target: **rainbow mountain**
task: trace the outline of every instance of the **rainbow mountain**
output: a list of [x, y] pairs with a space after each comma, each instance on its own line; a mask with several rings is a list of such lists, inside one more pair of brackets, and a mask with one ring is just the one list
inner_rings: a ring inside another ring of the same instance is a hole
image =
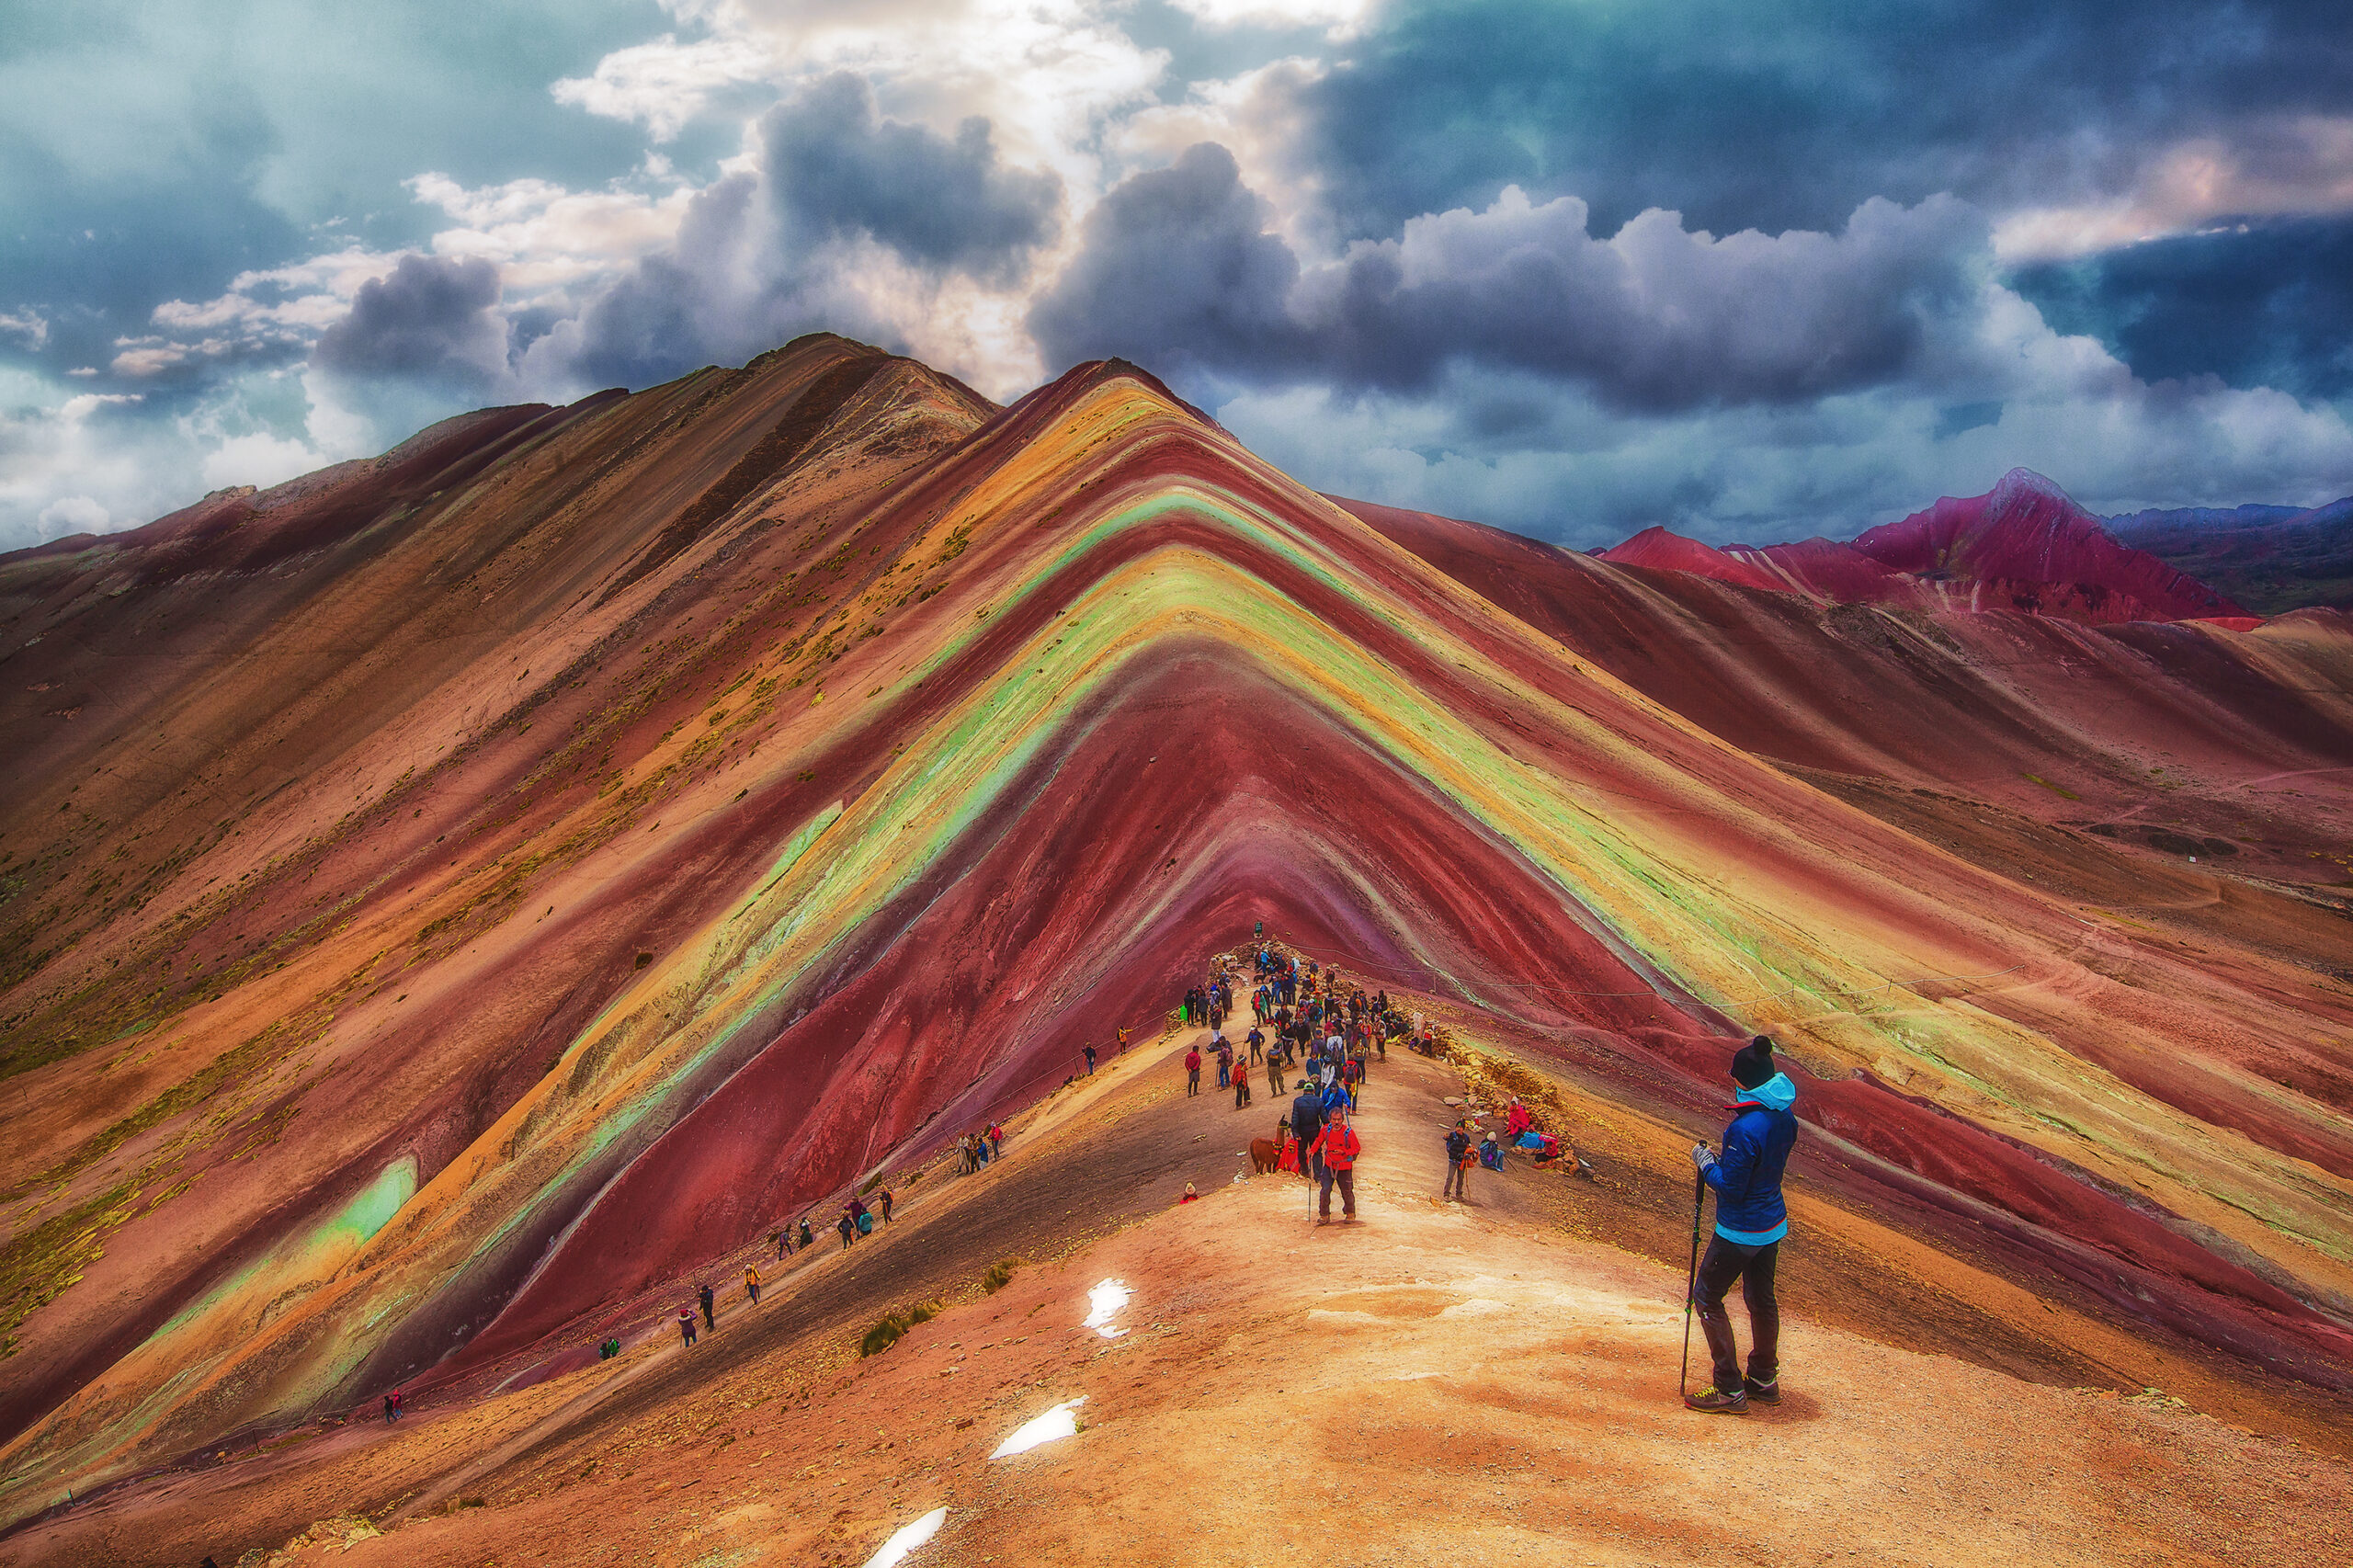
[[1593, 1112], [1711, 1135], [1730, 1050], [1764, 1030], [1794, 1060], [1808, 1131], [1801, 1180], [1884, 1243], [1874, 1269], [1968, 1296], [1996, 1357], [2121, 1335], [2290, 1429], [2353, 1415], [2352, 620], [2325, 609], [2256, 621], [2084, 620], [1950, 604], [1866, 605], [1582, 556], [1469, 523], [1316, 495], [1131, 365], [1086, 364], [1005, 409], [920, 364], [821, 335], [645, 392], [454, 418], [386, 453], [259, 493], [224, 493], [136, 531], [0, 557], [0, 686], [11, 756], [0, 799], [1, 1199], [0, 1515], [369, 1397], [386, 1385], [496, 1387], [545, 1368], [755, 1235], [1058, 1086], [1123, 1028], [1150, 1032], [1205, 959], [1267, 932], [1414, 996], [1572, 1085]]

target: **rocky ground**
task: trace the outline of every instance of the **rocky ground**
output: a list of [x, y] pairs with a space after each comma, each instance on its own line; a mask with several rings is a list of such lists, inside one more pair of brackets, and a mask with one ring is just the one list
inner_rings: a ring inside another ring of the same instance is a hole
[[[1006, 1158], [977, 1177], [934, 1175], [910, 1190], [899, 1221], [844, 1256], [828, 1238], [748, 1307], [731, 1285], [717, 1332], [685, 1352], [649, 1299], [624, 1357], [512, 1388], [428, 1391], [399, 1427], [356, 1420], [150, 1478], [39, 1522], [0, 1544], [0, 1563], [442, 1565], [863, 1563], [896, 1528], [942, 1506], [948, 1521], [913, 1563], [1423, 1563], [1460, 1560], [1588, 1563], [2316, 1563], [2353, 1552], [2352, 1470], [2324, 1427], [2264, 1437], [2165, 1394], [2120, 1394], [2097, 1324], [2079, 1335], [2092, 1388], [2027, 1381], [1995, 1369], [2033, 1347], [1970, 1341], [1974, 1285], [1856, 1263], [1859, 1224], [1803, 1196], [1788, 1289], [1784, 1404], [1738, 1420], [1687, 1414], [1676, 1400], [1683, 1229], [1656, 1131], [1622, 1118], [1586, 1129], [1600, 1177], [1477, 1173], [1470, 1206], [1439, 1204], [1438, 1141], [1464, 1078], [1449, 1065], [1392, 1054], [1365, 1095], [1360, 1222], [1314, 1225], [1304, 1183], [1280, 1176], [1234, 1181], [1248, 1138], [1272, 1128], [1273, 1102], [1237, 1111], [1230, 1092], [1187, 1098], [1170, 1036], [1059, 1092], [1014, 1126]], [[855, 1340], [886, 1308], [937, 1295], [946, 1309], [879, 1356], [858, 1358]], [[1021, 1423], [1077, 1399], [1078, 1434], [1013, 1459], [987, 1457]], [[1109, 1338], [1084, 1326], [1092, 1286], [1116, 1278], [1132, 1293]], [[978, 1285], [989, 1262], [1026, 1258], [994, 1293]]]

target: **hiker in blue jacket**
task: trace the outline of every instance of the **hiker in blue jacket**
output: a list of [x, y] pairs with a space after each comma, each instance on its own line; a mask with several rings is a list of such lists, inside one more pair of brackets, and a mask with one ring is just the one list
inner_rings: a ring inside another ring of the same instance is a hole
[[[1745, 1414], [1750, 1402], [1778, 1404], [1778, 1309], [1773, 1284], [1779, 1245], [1789, 1231], [1781, 1184], [1783, 1173], [1797, 1135], [1794, 1084], [1772, 1065], [1770, 1040], [1759, 1035], [1733, 1056], [1732, 1076], [1741, 1092], [1731, 1107], [1733, 1116], [1723, 1135], [1721, 1158], [1702, 1144], [1694, 1145], [1691, 1155], [1715, 1197], [1715, 1230], [1697, 1274], [1693, 1301], [1713, 1360], [1713, 1386], [1684, 1401], [1692, 1410], [1730, 1415]], [[1754, 1341], [1744, 1380], [1724, 1299], [1734, 1278], [1741, 1280]]]

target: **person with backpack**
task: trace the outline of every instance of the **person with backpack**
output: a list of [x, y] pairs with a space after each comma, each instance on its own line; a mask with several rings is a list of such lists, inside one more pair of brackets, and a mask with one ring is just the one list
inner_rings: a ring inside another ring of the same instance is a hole
[[873, 1211], [862, 1209], [852, 1218], [857, 1235], [863, 1237], [870, 1235], [874, 1223]]
[[[1760, 1034], [1733, 1056], [1731, 1075], [1740, 1092], [1732, 1103], [1733, 1119], [1723, 1132], [1721, 1157], [1702, 1143], [1693, 1145], [1692, 1158], [1715, 1199], [1715, 1230], [1695, 1276], [1693, 1301], [1712, 1359], [1713, 1385], [1684, 1399], [1688, 1408], [1711, 1414], [1745, 1415], [1751, 1402], [1778, 1404], [1778, 1306], [1774, 1281], [1779, 1245], [1789, 1231], [1781, 1183], [1799, 1131], [1792, 1109], [1796, 1086], [1772, 1063], [1770, 1040]], [[1740, 1279], [1754, 1340], [1744, 1378], [1724, 1299], [1733, 1280]]]
[[1083, 1048], [1086, 1075], [1093, 1075], [1095, 1070], [1097, 1053], [1095, 1047], [1090, 1042]]
[[759, 1299], [760, 1280], [756, 1267], [747, 1265], [745, 1273], [745, 1278], [748, 1305], [756, 1306]]
[[1459, 1123], [1446, 1135], [1444, 1142], [1448, 1169], [1445, 1186], [1442, 1189], [1441, 1201], [1450, 1199], [1467, 1202], [1467, 1174], [1475, 1163], [1471, 1134], [1466, 1125]]
[[1302, 1174], [1312, 1180], [1315, 1179], [1311, 1149], [1322, 1129], [1324, 1113], [1320, 1094], [1311, 1081], [1302, 1081], [1299, 1094], [1293, 1100], [1290, 1114], [1290, 1123], [1301, 1150], [1300, 1164]]
[[841, 1250], [847, 1251], [851, 1245], [856, 1233], [854, 1223], [846, 1208], [836, 1223], [835, 1228], [840, 1238]]
[[1246, 1063], [1237, 1062], [1232, 1074], [1232, 1085], [1235, 1093], [1234, 1108], [1245, 1108], [1251, 1105], [1252, 1099], [1249, 1074]]
[[813, 1244], [813, 1235], [810, 1221], [805, 1215], [799, 1224], [799, 1246], [805, 1251]]
[[894, 1202], [894, 1194], [887, 1188], [879, 1193], [879, 1203], [881, 1219], [886, 1225], [892, 1221]]
[[1201, 1062], [1201, 1054], [1198, 1047], [1188, 1047], [1183, 1062], [1188, 1074], [1187, 1092], [1188, 1098], [1199, 1096]]
[[788, 1256], [790, 1245], [789, 1231], [783, 1227], [771, 1232], [769, 1239], [775, 1249], [775, 1259], [780, 1262]]
[[1327, 1111], [1324, 1124], [1310, 1152], [1320, 1161], [1318, 1225], [1329, 1224], [1332, 1190], [1336, 1183], [1343, 1197], [1345, 1223], [1356, 1220], [1353, 1184], [1353, 1166], [1361, 1153], [1361, 1142], [1349, 1123], [1346, 1106]]

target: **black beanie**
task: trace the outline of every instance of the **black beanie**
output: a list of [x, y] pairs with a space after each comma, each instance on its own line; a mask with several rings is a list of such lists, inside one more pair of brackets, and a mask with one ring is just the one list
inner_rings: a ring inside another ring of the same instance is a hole
[[1759, 1035], [1734, 1055], [1730, 1073], [1737, 1085], [1752, 1090], [1768, 1081], [1778, 1072], [1771, 1061], [1772, 1045], [1768, 1038]]

